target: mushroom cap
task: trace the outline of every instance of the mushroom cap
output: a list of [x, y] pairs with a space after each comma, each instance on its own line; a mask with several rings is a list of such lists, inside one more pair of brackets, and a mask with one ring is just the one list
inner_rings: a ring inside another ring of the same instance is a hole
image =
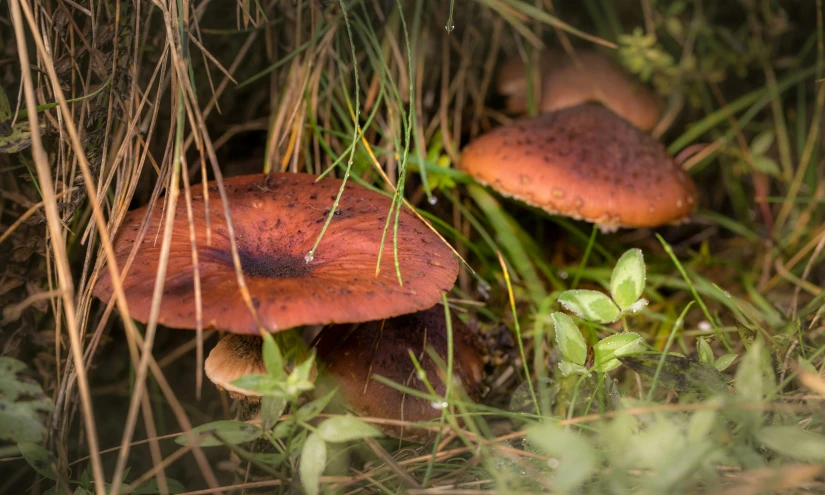
[[[655, 126], [661, 116], [662, 102], [658, 96], [625, 71], [614, 61], [597, 51], [585, 49], [576, 49], [574, 58], [562, 50], [543, 52], [539, 61], [542, 78], [540, 109], [544, 113], [589, 102], [599, 102], [642, 130], [649, 131]], [[526, 111], [527, 83], [527, 68], [524, 62], [517, 58], [506, 61], [497, 74], [497, 90], [508, 97], [505, 105], [510, 113], [522, 113]]]
[[[424, 422], [440, 417], [441, 412], [427, 400], [407, 395], [372, 378], [377, 375], [424, 393], [429, 393], [422, 380], [418, 380], [416, 370], [409, 356], [409, 349], [416, 356], [437, 394], [443, 395], [446, 389], [438, 366], [425, 350], [430, 345], [446, 364], [448, 347], [446, 321], [443, 307], [438, 305], [427, 310], [390, 319], [352, 325], [335, 325], [326, 327], [318, 336], [314, 344], [321, 373], [333, 378], [349, 408], [360, 415], [378, 418], [416, 422]], [[479, 399], [483, 377], [483, 364], [479, 345], [472, 332], [457, 318], [452, 318], [454, 353], [454, 374], [468, 396], [475, 401]], [[416, 428], [407, 428], [397, 425], [376, 425], [388, 435], [416, 442], [426, 442], [434, 436], [433, 432]]]
[[521, 119], [481, 136], [463, 149], [459, 167], [479, 181], [506, 195], [549, 212], [595, 223], [607, 231], [622, 227], [653, 227], [682, 220], [695, 208], [696, 192], [692, 180], [667, 153], [663, 145], [604, 107], [587, 103], [531, 118]]
[[216, 346], [211, 350], [204, 364], [204, 371], [207, 376], [218, 388], [227, 390], [232, 398], [246, 397], [253, 402], [260, 400], [260, 396], [256, 392], [235, 386], [232, 382], [243, 376], [254, 374], [266, 374], [262, 353], [262, 338], [251, 335], [243, 335], [229, 334], [220, 340]]
[[[394, 264], [392, 229], [386, 238], [379, 275], [375, 273], [384, 227], [393, 200], [362, 186], [348, 183], [334, 217], [310, 263], [304, 259], [316, 241], [342, 181], [303, 174], [275, 173], [267, 175], [240, 176], [224, 180], [246, 285], [263, 327], [270, 332], [304, 325], [367, 321], [417, 311], [434, 305], [454, 284], [459, 266], [450, 249], [426, 225], [406, 210], [401, 211], [398, 228], [397, 251], [403, 285], [399, 284]], [[212, 244], [207, 245], [205, 201], [193, 186], [192, 212], [200, 278], [204, 326], [236, 333], [259, 334], [254, 318], [241, 297], [230, 248], [223, 204], [215, 182], [209, 184], [209, 218]], [[159, 323], [176, 328], [196, 327], [193, 261], [186, 208], [182, 194], [176, 210]], [[162, 245], [164, 211], [159, 204], [152, 212], [149, 227], [123, 285], [132, 317], [147, 322]], [[113, 244], [118, 265], [122, 268], [139, 233], [146, 206], [128, 213]], [[107, 301], [114, 292], [107, 270], [95, 287], [95, 296]]]

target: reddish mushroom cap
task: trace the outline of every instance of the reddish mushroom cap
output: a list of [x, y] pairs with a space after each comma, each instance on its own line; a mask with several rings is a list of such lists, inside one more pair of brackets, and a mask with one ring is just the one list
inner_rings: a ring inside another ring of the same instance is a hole
[[607, 230], [623, 227], [651, 227], [682, 220], [695, 208], [696, 192], [692, 180], [672, 159], [661, 144], [606, 108], [596, 105], [579, 105], [536, 117], [518, 120], [480, 137], [464, 148], [459, 167], [481, 183], [489, 185], [501, 193], [547, 211], [595, 223]]
[[[589, 102], [599, 102], [644, 131], [650, 131], [659, 120], [662, 107], [661, 99], [608, 57], [596, 51], [585, 49], [576, 49], [574, 58], [562, 50], [543, 52], [539, 61], [539, 69], [542, 79], [540, 91], [540, 111], [549, 112]], [[527, 66], [519, 59], [511, 59], [502, 66], [497, 75], [497, 87], [499, 92], [507, 96], [506, 109], [513, 114], [526, 112], [527, 83]]]
[[[315, 175], [276, 173], [265, 175], [242, 176], [224, 180], [246, 283], [262, 324], [271, 332], [303, 325], [366, 321], [408, 313], [432, 306], [453, 286], [459, 266], [450, 249], [426, 225], [406, 210], [401, 212], [398, 230], [398, 259], [404, 285], [399, 285], [394, 265], [392, 225], [385, 244], [378, 277], [375, 272], [386, 217], [390, 209], [391, 199], [356, 184], [347, 184], [336, 213], [310, 264], [304, 260], [319, 234], [342, 181], [330, 177], [316, 182]], [[258, 334], [255, 320], [242, 299], [235, 274], [223, 205], [214, 182], [210, 184], [209, 214], [212, 233], [211, 245], [207, 245], [204, 201], [201, 196], [193, 197], [194, 228], [198, 251], [204, 326], [239, 333]], [[194, 282], [189, 227], [183, 195], [177, 207], [159, 322], [169, 327], [192, 328], [196, 327]], [[133, 318], [147, 321], [162, 244], [163, 210], [159, 205], [152, 213], [148, 230], [123, 285]], [[146, 207], [128, 213], [114, 243], [118, 265], [122, 268], [137, 238]], [[107, 301], [113, 295], [112, 283], [106, 271], [95, 286], [95, 295]]]
[[[326, 327], [316, 339], [315, 345], [320, 371], [334, 378], [345, 401], [354, 412], [364, 416], [412, 422], [424, 422], [440, 417], [441, 412], [427, 400], [407, 395], [372, 378], [377, 375], [402, 385], [429, 394], [422, 380], [418, 379], [416, 370], [409, 356], [410, 349], [419, 361], [430, 383], [439, 395], [445, 394], [445, 386], [441, 376], [442, 371], [425, 350], [430, 345], [446, 364], [448, 353], [447, 330], [444, 309], [440, 304], [431, 309], [390, 319], [352, 325], [337, 325]], [[483, 365], [480, 348], [473, 334], [460, 320], [453, 317], [454, 373], [463, 389], [472, 400], [479, 400], [483, 377]], [[433, 432], [418, 428], [407, 428], [397, 425], [376, 425], [393, 437], [424, 443], [433, 437]]]

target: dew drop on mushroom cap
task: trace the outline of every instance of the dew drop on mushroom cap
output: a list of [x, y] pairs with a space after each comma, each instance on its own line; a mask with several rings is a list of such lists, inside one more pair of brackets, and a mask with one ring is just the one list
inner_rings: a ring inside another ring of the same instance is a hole
[[667, 153], [663, 145], [611, 111], [599, 105], [584, 104], [531, 118], [519, 119], [479, 137], [463, 149], [459, 167], [479, 182], [489, 186], [505, 196], [512, 197], [549, 212], [591, 222], [608, 231], [621, 227], [653, 227], [684, 220], [696, 207], [696, 191], [692, 180]]
[[[224, 180], [245, 282], [262, 323], [267, 331], [284, 330], [304, 325], [357, 322], [386, 318], [431, 307], [454, 285], [459, 265], [451, 250], [424, 223], [404, 209], [401, 213], [398, 230], [398, 261], [404, 283], [400, 286], [396, 275], [392, 235], [388, 236], [383, 250], [380, 275], [375, 274], [382, 237], [391, 199], [361, 186], [348, 182], [332, 221], [310, 263], [305, 261], [323, 226], [342, 181], [331, 177], [317, 181], [315, 175], [275, 173], [235, 177]], [[232, 260], [224, 208], [215, 183], [209, 183], [209, 219], [212, 243], [207, 245], [205, 201], [195, 185], [192, 209], [199, 264], [204, 327], [242, 334], [259, 334], [254, 318], [241, 297]], [[194, 278], [186, 208], [182, 194], [177, 205], [159, 323], [170, 328], [196, 328]], [[132, 317], [147, 322], [161, 250], [164, 215], [160, 202], [152, 211], [147, 232], [123, 283]], [[118, 265], [122, 269], [137, 238], [147, 208], [143, 207], [128, 213], [113, 244]], [[95, 295], [108, 302], [114, 289], [106, 270], [95, 287]]]
[[[538, 70], [541, 80], [539, 111], [549, 112], [589, 102], [599, 102], [643, 131], [650, 131], [657, 123], [661, 115], [662, 101], [657, 95], [605, 55], [591, 49], [575, 49], [575, 58], [562, 50], [558, 49], [540, 53]], [[508, 97], [505, 104], [508, 112], [516, 114], [527, 112], [527, 65], [519, 58], [512, 58], [503, 64], [497, 74], [496, 86], [499, 93]]]
[[[409, 388], [430, 394], [419, 377], [409, 355], [410, 349], [419, 361], [437, 395], [445, 395], [445, 385], [440, 374], [441, 370], [425, 350], [429, 345], [446, 364], [448, 354], [447, 328], [443, 305], [438, 305], [427, 310], [394, 318], [353, 325], [334, 325], [325, 328], [316, 339], [315, 345], [321, 375], [332, 378], [339, 387], [339, 392], [350, 409], [363, 416], [410, 422], [424, 422], [440, 417], [441, 411], [428, 400], [411, 396], [371, 378], [378, 375]], [[458, 318], [452, 318], [454, 353], [454, 375], [468, 397], [475, 401], [479, 399], [483, 377], [483, 366], [480, 348], [471, 331]], [[417, 442], [425, 442], [433, 438], [433, 432], [425, 429], [377, 424], [387, 435]]]

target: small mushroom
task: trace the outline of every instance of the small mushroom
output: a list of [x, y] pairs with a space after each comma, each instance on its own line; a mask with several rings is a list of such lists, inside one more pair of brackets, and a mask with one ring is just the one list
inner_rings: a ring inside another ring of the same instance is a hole
[[[430, 346], [446, 365], [448, 357], [447, 326], [443, 307], [438, 305], [427, 310], [390, 319], [352, 325], [335, 325], [326, 327], [315, 340], [320, 374], [331, 378], [340, 388], [344, 401], [353, 412], [363, 416], [409, 422], [424, 422], [440, 417], [441, 404], [434, 404], [427, 400], [408, 395], [373, 378], [377, 375], [409, 388], [429, 394], [425, 384], [419, 377], [410, 356], [410, 351], [415, 355], [435, 393], [443, 396], [446, 388], [442, 376], [443, 371], [424, 349]], [[483, 378], [483, 365], [480, 347], [472, 332], [457, 318], [452, 318], [455, 384], [461, 387], [471, 400], [476, 401], [480, 398]], [[433, 431], [394, 424], [377, 424], [385, 433], [396, 438], [423, 443], [432, 439], [434, 435]]]
[[[589, 102], [599, 102], [643, 131], [650, 131], [659, 120], [662, 108], [661, 99], [612, 60], [599, 52], [587, 49], [577, 49], [572, 57], [563, 50], [554, 50], [542, 53], [539, 60], [539, 70], [541, 78], [541, 89], [537, 88], [536, 94], [540, 99], [539, 108], [541, 112], [549, 112]], [[505, 104], [508, 112], [518, 114], [526, 112], [527, 86], [527, 67], [521, 59], [514, 58], [505, 63], [497, 74], [497, 90], [508, 98]]]
[[[375, 272], [391, 198], [351, 183], [346, 186], [335, 214], [312, 260], [306, 258], [319, 235], [341, 185], [341, 180], [303, 174], [275, 173], [267, 175], [240, 176], [224, 180], [242, 272], [254, 307], [264, 330], [274, 332], [306, 325], [359, 322], [387, 318], [431, 307], [455, 282], [459, 266], [449, 247], [412, 214], [402, 209], [398, 225], [397, 258], [404, 284], [399, 284], [394, 264], [396, 260], [392, 236], [384, 243], [380, 273]], [[192, 207], [194, 234], [197, 250], [204, 326], [236, 334], [259, 335], [257, 322], [242, 298], [236, 277], [224, 208], [215, 183], [210, 183], [208, 211], [203, 196], [193, 196]], [[194, 277], [189, 222], [182, 196], [176, 210], [159, 320], [164, 326], [190, 329], [196, 327]], [[155, 233], [163, 231], [164, 211], [158, 206], [150, 214], [148, 230], [122, 283], [133, 318], [147, 322], [162, 245]], [[245, 395], [248, 391], [234, 390], [228, 384], [242, 372], [260, 370], [260, 336], [249, 339], [228, 336], [211, 352], [206, 364], [208, 376], [222, 388]], [[138, 238], [147, 206], [128, 213], [114, 242], [115, 257], [122, 268]], [[107, 271], [102, 274], [93, 292], [106, 302], [113, 296], [113, 286]], [[207, 217], [212, 240], [207, 243]], [[242, 358], [250, 360], [246, 365], [237, 362]]]
[[696, 191], [692, 180], [667, 153], [663, 145], [608, 109], [595, 104], [584, 104], [531, 118], [520, 119], [481, 136], [464, 148], [459, 167], [480, 182], [503, 194], [549, 212], [595, 223], [606, 232], [622, 227], [653, 227], [681, 221], [696, 207]]
[[230, 334], [219, 341], [217, 345], [213, 348], [205, 361], [204, 372], [219, 390], [226, 390], [232, 398], [241, 399], [245, 398], [253, 403], [259, 401], [260, 397], [257, 392], [241, 388], [233, 385], [234, 381], [246, 375], [261, 374], [267, 374], [264, 364], [262, 354], [262, 338], [250, 335], [244, 335]]

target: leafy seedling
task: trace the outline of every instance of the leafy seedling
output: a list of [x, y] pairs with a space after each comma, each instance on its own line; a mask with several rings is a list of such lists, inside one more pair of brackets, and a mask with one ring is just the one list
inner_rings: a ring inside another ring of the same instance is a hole
[[612, 323], [627, 315], [637, 313], [647, 306], [648, 301], [641, 297], [645, 286], [646, 272], [642, 252], [638, 249], [631, 249], [624, 253], [617, 262], [612, 273], [610, 281], [610, 296], [594, 290], [572, 290], [563, 292], [559, 298], [559, 302], [564, 308], [582, 318], [594, 322], [604, 324]]
[[[644, 290], [646, 273], [642, 252], [638, 249], [631, 249], [624, 253], [619, 259], [612, 273], [610, 283], [610, 296], [594, 290], [573, 290], [563, 292], [559, 298], [560, 304], [569, 311], [586, 320], [603, 324], [612, 323], [625, 316], [639, 311], [647, 305], [647, 300], [641, 297]], [[627, 332], [610, 336], [589, 347], [580, 330], [570, 317], [560, 312], [551, 315], [555, 325], [556, 342], [564, 358], [558, 365], [564, 376], [572, 374], [589, 375], [592, 371], [603, 373], [613, 370], [621, 364], [619, 358], [635, 351], [642, 340], [641, 336], [633, 332]]]
[[712, 366], [721, 372], [728, 368], [734, 361], [737, 358], [738, 354], [727, 354], [715, 359], [710, 345], [705, 338], [699, 338], [697, 341], [697, 351], [700, 363], [710, 366]]
[[53, 407], [51, 400], [45, 395], [40, 385], [24, 375], [27, 370], [26, 365], [20, 361], [9, 357], [0, 357], [0, 440], [5, 440], [13, 442], [41, 442], [45, 429], [40, 420], [40, 414], [50, 412]]
[[286, 361], [277, 344], [269, 332], [262, 335], [263, 341], [262, 351], [264, 363], [267, 373], [246, 375], [232, 382], [236, 386], [256, 392], [265, 398], [269, 397], [291, 402], [295, 402], [301, 394], [314, 389], [314, 383], [310, 378], [314, 363], [314, 353], [301, 363], [293, 366], [290, 373], [285, 372], [285, 365]]

